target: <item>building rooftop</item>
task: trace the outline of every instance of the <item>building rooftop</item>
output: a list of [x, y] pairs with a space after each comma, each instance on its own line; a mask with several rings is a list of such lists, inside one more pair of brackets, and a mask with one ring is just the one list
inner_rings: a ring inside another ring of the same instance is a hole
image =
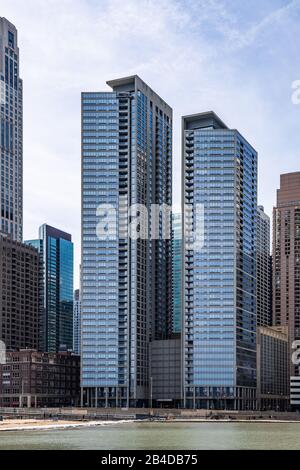
[[169, 114], [172, 114], [172, 109], [153, 89], [137, 75], [129, 76], [107, 81], [107, 85], [111, 87], [113, 91], [120, 92], [124, 91], [125, 92], [134, 91], [139, 90], [151, 97], [152, 96], [159, 100], [160, 104], [165, 107]]
[[142, 81], [138, 76], [139, 75], [131, 75], [133, 76], [129, 76], [116, 79], [110, 80], [106, 82], [108, 86], [109, 86], [113, 89], [128, 85], [135, 85], [135, 81], [138, 79]]
[[277, 205], [287, 205], [291, 202], [291, 205], [298, 205], [300, 202], [300, 172], [294, 172], [292, 173], [288, 173], [280, 175], [280, 189], [277, 190]]
[[228, 129], [227, 125], [218, 117], [214, 111], [210, 111], [206, 112], [187, 115], [182, 117], [184, 129], [186, 130], [191, 129], [197, 129], [211, 127], [215, 129]]
[[39, 229], [39, 234], [40, 238], [43, 238], [43, 233], [45, 230], [46, 235], [55, 238], [61, 238], [71, 242], [72, 240], [72, 235], [61, 230], [51, 226], [47, 224], [43, 224]]

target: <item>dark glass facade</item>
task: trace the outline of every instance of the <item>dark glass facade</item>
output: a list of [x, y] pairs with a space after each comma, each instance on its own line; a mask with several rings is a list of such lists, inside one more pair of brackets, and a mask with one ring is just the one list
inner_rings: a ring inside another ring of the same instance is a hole
[[257, 217], [257, 326], [272, 326], [272, 262], [270, 242], [271, 237], [270, 226], [270, 218], [264, 211], [263, 206], [258, 206]]
[[79, 354], [80, 356], [81, 348], [81, 308], [80, 291], [79, 289], [74, 291], [74, 295], [73, 322], [73, 350], [75, 354]]

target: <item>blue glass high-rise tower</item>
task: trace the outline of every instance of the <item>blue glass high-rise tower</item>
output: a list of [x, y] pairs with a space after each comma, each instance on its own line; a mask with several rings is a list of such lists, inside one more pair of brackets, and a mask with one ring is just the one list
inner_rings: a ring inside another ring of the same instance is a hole
[[184, 405], [189, 408], [212, 408], [249, 409], [255, 407], [256, 391], [256, 224], [257, 202], [257, 153], [238, 131], [230, 129], [212, 112], [182, 117], [183, 158], [183, 197], [184, 211], [184, 257], [183, 261], [184, 291], [183, 307], [184, 311], [183, 332], [183, 389]]
[[71, 235], [45, 224], [39, 228], [39, 239], [24, 242], [38, 249], [40, 256], [40, 274], [39, 278], [40, 306], [40, 339], [39, 350], [47, 352], [55, 352], [73, 349], [73, 250], [73, 246]]
[[[156, 209], [151, 204], [172, 206], [172, 109], [148, 86], [137, 75], [107, 82], [113, 91], [82, 93], [82, 252], [81, 275], [82, 355], [82, 403], [94, 406], [133, 406], [146, 404], [149, 398], [149, 342], [153, 339], [161, 339], [168, 336], [171, 324], [172, 292], [171, 277], [171, 233], [169, 239], [163, 236], [164, 227], [162, 214], [158, 213], [157, 224], [153, 224]], [[136, 239], [128, 236], [129, 225], [135, 216], [140, 216], [143, 223], [142, 235]], [[171, 212], [168, 220], [171, 228]]]

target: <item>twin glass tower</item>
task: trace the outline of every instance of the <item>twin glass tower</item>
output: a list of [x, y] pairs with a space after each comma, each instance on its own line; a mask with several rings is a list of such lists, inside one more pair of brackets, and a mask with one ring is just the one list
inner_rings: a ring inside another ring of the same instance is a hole
[[[171, 237], [163, 237], [164, 227], [163, 215], [156, 210], [157, 206], [172, 206], [172, 109], [148, 86], [137, 75], [108, 82], [112, 92], [82, 94], [82, 255], [81, 274], [82, 304], [82, 403], [94, 406], [142, 406], [149, 401], [149, 344], [151, 340], [167, 338], [171, 328], [172, 286]], [[141, 238], [128, 236], [129, 221], [136, 216], [140, 217], [143, 224]], [[171, 211], [168, 217], [171, 228]]]
[[[182, 354], [181, 375], [182, 405], [188, 408], [214, 408], [221, 404], [233, 409], [251, 408], [255, 400], [256, 375], [256, 237], [257, 183], [257, 153], [236, 130], [229, 129], [213, 112], [184, 117], [182, 123], [182, 177], [183, 235], [181, 257], [182, 269], [177, 276], [172, 275], [172, 213], [161, 209], [172, 206], [172, 109], [148, 86], [137, 75], [108, 82], [112, 92], [82, 93], [82, 260], [81, 264], [82, 366], [82, 404], [92, 406], [146, 406], [150, 404], [152, 383], [149, 352], [151, 341], [168, 339], [181, 333]], [[130, 237], [132, 221], [138, 219], [139, 236]], [[189, 243], [195, 234], [203, 241], [200, 245]], [[179, 303], [174, 299], [174, 295], [180, 295]], [[173, 311], [176, 304], [176, 319]]]
[[[182, 348], [183, 362], [183, 406], [192, 408], [255, 409], [256, 389], [256, 227], [257, 201], [257, 153], [238, 131], [230, 129], [212, 112], [182, 117], [182, 137], [183, 153], [182, 157], [183, 225], [185, 229], [185, 238], [183, 260], [184, 291]], [[203, 243], [190, 244], [191, 233], [195, 233]], [[193, 208], [188, 212], [187, 207]]]

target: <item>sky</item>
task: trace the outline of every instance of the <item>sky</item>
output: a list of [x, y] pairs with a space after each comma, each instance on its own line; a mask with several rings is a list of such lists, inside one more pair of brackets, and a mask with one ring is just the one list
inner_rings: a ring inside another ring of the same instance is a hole
[[214, 110], [229, 127], [238, 129], [259, 153], [259, 204], [263, 204], [269, 216], [275, 203], [280, 174], [300, 170], [300, 104], [292, 103], [293, 83], [300, 78], [300, 0], [41, 0], [0, 0], [0, 15], [10, 20], [18, 28], [19, 38], [21, 76], [24, 82], [24, 239], [37, 238], [39, 225], [47, 223], [72, 234], [75, 245], [75, 288], [79, 282], [80, 242], [80, 91], [109, 91], [105, 81], [138, 73], [174, 110], [174, 151], [173, 178], [175, 207], [180, 205], [180, 127], [182, 115]]

